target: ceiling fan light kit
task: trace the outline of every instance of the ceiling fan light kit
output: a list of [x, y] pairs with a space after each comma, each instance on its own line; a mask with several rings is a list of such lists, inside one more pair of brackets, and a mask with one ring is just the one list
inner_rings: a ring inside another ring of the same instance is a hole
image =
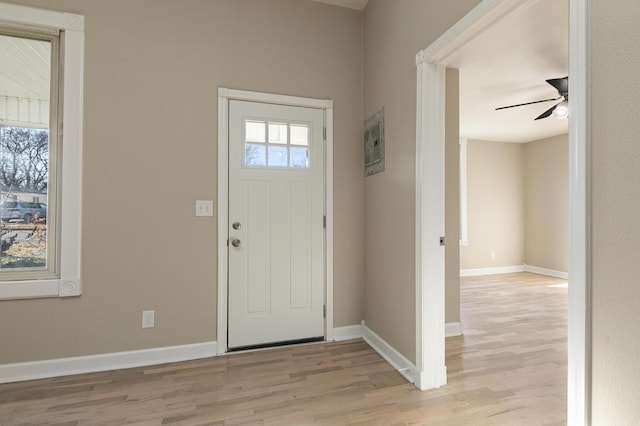
[[553, 115], [555, 118], [562, 119], [566, 118], [568, 115], [569, 110], [568, 107], [568, 101], [564, 101], [557, 105], [553, 111]]
[[560, 97], [529, 102], [513, 105], [496, 108], [496, 110], [500, 110], [545, 102], [561, 100], [562, 101], [547, 110], [534, 119], [537, 120], [546, 118], [552, 115], [557, 118], [566, 118], [568, 115], [568, 76], [563, 78], [549, 79], [545, 81], [552, 86], [558, 91], [559, 96]]

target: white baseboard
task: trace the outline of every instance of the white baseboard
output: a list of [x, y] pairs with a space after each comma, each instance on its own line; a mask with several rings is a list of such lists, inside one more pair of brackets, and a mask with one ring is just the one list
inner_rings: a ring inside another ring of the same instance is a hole
[[490, 275], [512, 273], [525, 272], [525, 265], [514, 265], [516, 266], [494, 267], [465, 269], [460, 269], [460, 277]]
[[558, 271], [529, 265], [521, 265], [501, 267], [474, 268], [468, 269], [460, 269], [460, 277], [477, 276], [524, 272], [529, 272], [554, 277], [564, 279], [568, 279], [568, 272]]
[[76, 357], [40, 361], [8, 364], [0, 365], [0, 383], [5, 383], [39, 379], [87, 373], [139, 367], [211, 357], [217, 355], [217, 345], [215, 341], [210, 342], [140, 350]]
[[359, 339], [363, 337], [362, 325], [353, 325], [349, 326], [337, 327], [333, 329], [333, 341], [341, 341], [355, 339]]
[[529, 272], [549, 276], [564, 279], [568, 279], [568, 272], [565, 272], [548, 269], [529, 265], [525, 265], [525, 272]]
[[446, 323], [445, 326], [445, 337], [451, 337], [463, 335], [463, 328], [461, 322], [455, 322], [451, 323]]
[[373, 331], [366, 326], [364, 321], [362, 321], [362, 328], [363, 340], [377, 352], [411, 383], [415, 383], [418, 376], [418, 371], [415, 365], [394, 348], [385, 341]]

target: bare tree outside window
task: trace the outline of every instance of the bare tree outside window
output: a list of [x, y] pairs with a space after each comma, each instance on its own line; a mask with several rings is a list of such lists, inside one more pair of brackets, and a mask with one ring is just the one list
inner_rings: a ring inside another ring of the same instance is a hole
[[25, 191], [42, 192], [47, 190], [48, 176], [48, 158], [49, 154], [48, 145], [48, 130], [11, 127], [0, 127], [0, 183], [3, 188], [12, 188]]
[[0, 126], [0, 177], [1, 195], [0, 214], [2, 221], [0, 241], [0, 268], [24, 268], [45, 267], [47, 254], [47, 205], [33, 199], [47, 198], [49, 163], [49, 143], [48, 130], [5, 126]]

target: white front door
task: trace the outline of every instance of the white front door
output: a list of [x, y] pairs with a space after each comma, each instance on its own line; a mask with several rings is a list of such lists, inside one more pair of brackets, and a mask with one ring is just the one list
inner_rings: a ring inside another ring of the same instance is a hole
[[320, 109], [231, 100], [229, 104], [229, 162], [228, 325], [228, 347], [232, 349], [313, 338], [322, 338], [324, 334], [323, 302], [324, 298], [324, 165], [323, 134], [324, 112]]

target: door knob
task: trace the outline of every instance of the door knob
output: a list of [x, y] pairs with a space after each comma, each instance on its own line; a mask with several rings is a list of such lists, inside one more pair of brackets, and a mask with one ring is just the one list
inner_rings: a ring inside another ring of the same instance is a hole
[[236, 238], [237, 239], [233, 239], [231, 243], [232, 243], [233, 246], [237, 248], [238, 247], [240, 246], [241, 242], [240, 240]]
[[240, 222], [237, 221], [233, 223], [232, 226], [234, 230], [237, 230], [241, 228], [241, 226]]

